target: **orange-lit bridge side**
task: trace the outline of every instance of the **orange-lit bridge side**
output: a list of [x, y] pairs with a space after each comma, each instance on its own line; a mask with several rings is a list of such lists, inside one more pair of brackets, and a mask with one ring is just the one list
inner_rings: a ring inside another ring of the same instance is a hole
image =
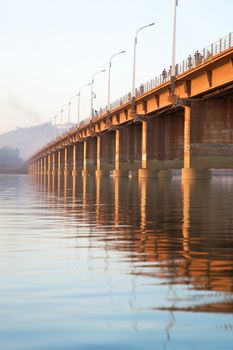
[[130, 101], [116, 108], [93, 119], [81, 123], [79, 128], [74, 128], [43, 147], [29, 159], [29, 173], [33, 174], [92, 175], [100, 176], [107, 175], [112, 171], [114, 176], [128, 176], [129, 172], [140, 177], [170, 177], [172, 169], [182, 169], [183, 178], [205, 178], [208, 174], [208, 170], [212, 168], [233, 168], [233, 46], [215, 56], [205, 60], [195, 67], [176, 76], [175, 97], [170, 94], [171, 82], [168, 81], [136, 97], [134, 109]]

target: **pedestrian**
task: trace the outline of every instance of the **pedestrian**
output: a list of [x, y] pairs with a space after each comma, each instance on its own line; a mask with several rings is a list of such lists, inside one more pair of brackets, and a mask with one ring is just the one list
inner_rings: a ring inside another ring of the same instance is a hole
[[195, 62], [195, 66], [201, 63], [202, 57], [199, 51], [197, 50], [194, 55]]
[[208, 50], [207, 49], [206, 59], [208, 60], [212, 58], [212, 55], [210, 51]]
[[171, 78], [172, 66], [170, 65], [168, 72], [168, 78], [170, 79]]
[[140, 94], [143, 94], [144, 90], [144, 87], [142, 83], [140, 86]]
[[191, 53], [188, 57], [187, 61], [187, 65], [188, 69], [191, 69], [192, 65], [192, 58]]
[[164, 83], [166, 80], [167, 76], [167, 72], [165, 68], [164, 69], [162, 72], [162, 82]]

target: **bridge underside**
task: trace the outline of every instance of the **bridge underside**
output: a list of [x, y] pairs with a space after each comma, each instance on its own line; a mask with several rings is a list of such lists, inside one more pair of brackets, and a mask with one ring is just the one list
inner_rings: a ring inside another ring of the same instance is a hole
[[171, 110], [156, 116], [149, 115], [145, 118], [133, 120], [107, 132], [99, 133], [82, 141], [78, 141], [56, 150], [36, 160], [31, 166], [31, 172], [37, 174], [94, 175], [98, 176], [109, 175], [112, 171], [115, 176], [129, 176], [154, 177], [158, 176], [170, 177], [172, 169], [183, 169], [183, 178], [202, 178], [208, 175], [208, 170], [213, 168], [222, 169], [233, 169], [233, 93], [229, 90], [228, 93], [210, 98], [199, 98], [191, 100], [190, 106], [178, 106]]

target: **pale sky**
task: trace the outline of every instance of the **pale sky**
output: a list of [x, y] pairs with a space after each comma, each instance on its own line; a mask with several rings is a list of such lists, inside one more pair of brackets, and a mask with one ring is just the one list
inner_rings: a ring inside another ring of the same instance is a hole
[[[0, 0], [0, 115], [0, 134], [18, 127], [31, 126], [54, 119], [56, 112], [78, 92], [80, 86], [89, 82], [93, 73], [102, 69], [107, 69], [110, 56], [118, 51], [126, 50], [125, 54], [115, 57], [112, 67], [111, 101], [131, 91], [133, 51], [133, 42], [136, 29], [155, 21], [155, 26], [145, 29], [139, 33], [137, 49], [136, 86], [160, 74], [164, 67], [169, 67], [171, 60], [173, 13], [174, 0], [18, 0]], [[181, 61], [194, 52], [205, 47], [223, 37], [233, 30], [233, 0], [179, 0], [177, 11], [177, 62]], [[94, 109], [107, 105], [107, 73], [102, 73], [95, 78], [94, 90], [96, 94]], [[87, 118], [90, 113], [90, 87], [82, 89], [81, 104], [81, 119]], [[71, 122], [77, 122], [77, 102], [74, 98], [71, 113]], [[64, 111], [64, 119], [68, 112]]]

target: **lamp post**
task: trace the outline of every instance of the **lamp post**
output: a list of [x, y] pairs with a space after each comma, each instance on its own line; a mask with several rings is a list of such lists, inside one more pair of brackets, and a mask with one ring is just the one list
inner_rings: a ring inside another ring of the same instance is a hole
[[68, 133], [70, 129], [70, 113], [71, 101], [69, 101], [68, 106]]
[[124, 53], [127, 51], [123, 50], [125, 51], [121, 51], [116, 53], [112, 55], [109, 62], [108, 77], [108, 92], [107, 109], [108, 114], [110, 110], [110, 96], [111, 80], [111, 71], [112, 59], [116, 56]]
[[60, 112], [60, 128], [61, 126], [60, 133], [60, 137], [62, 134], [62, 116], [64, 109], [63, 111], [63, 107]]
[[74, 98], [78, 96], [77, 94], [75, 95], [73, 95], [70, 99], [69, 103], [68, 104], [68, 133], [70, 129], [70, 113], [71, 103]]
[[151, 23], [147, 25], [139, 28], [136, 32], [134, 42], [134, 49], [133, 64], [133, 68], [132, 85], [132, 108], [134, 111], [135, 107], [134, 105], [135, 95], [135, 84], [136, 66], [136, 54], [137, 40], [137, 36], [140, 30], [141, 31], [143, 29], [154, 25], [156, 23]]
[[59, 115], [55, 115], [54, 118], [54, 141], [56, 136], [55, 132], [56, 124], [56, 120], [58, 116]]
[[106, 71], [105, 69], [103, 70], [101, 70], [94, 73], [91, 80], [91, 120], [93, 120], [94, 113], [93, 112], [93, 100], [94, 96], [93, 89], [94, 81], [94, 77], [98, 74]]
[[78, 118], [77, 125], [79, 128], [80, 118], [80, 103], [81, 91], [83, 88], [91, 85], [91, 83], [87, 83], [87, 84], [82, 85], [79, 90], [79, 92], [77, 96], [78, 96]]
[[176, 63], [176, 8], [178, 5], [178, 0], [174, 0], [174, 11], [173, 28], [173, 36], [172, 53], [172, 59], [171, 76], [171, 95], [174, 95], [175, 85], [175, 81], [176, 71], [175, 67]]

